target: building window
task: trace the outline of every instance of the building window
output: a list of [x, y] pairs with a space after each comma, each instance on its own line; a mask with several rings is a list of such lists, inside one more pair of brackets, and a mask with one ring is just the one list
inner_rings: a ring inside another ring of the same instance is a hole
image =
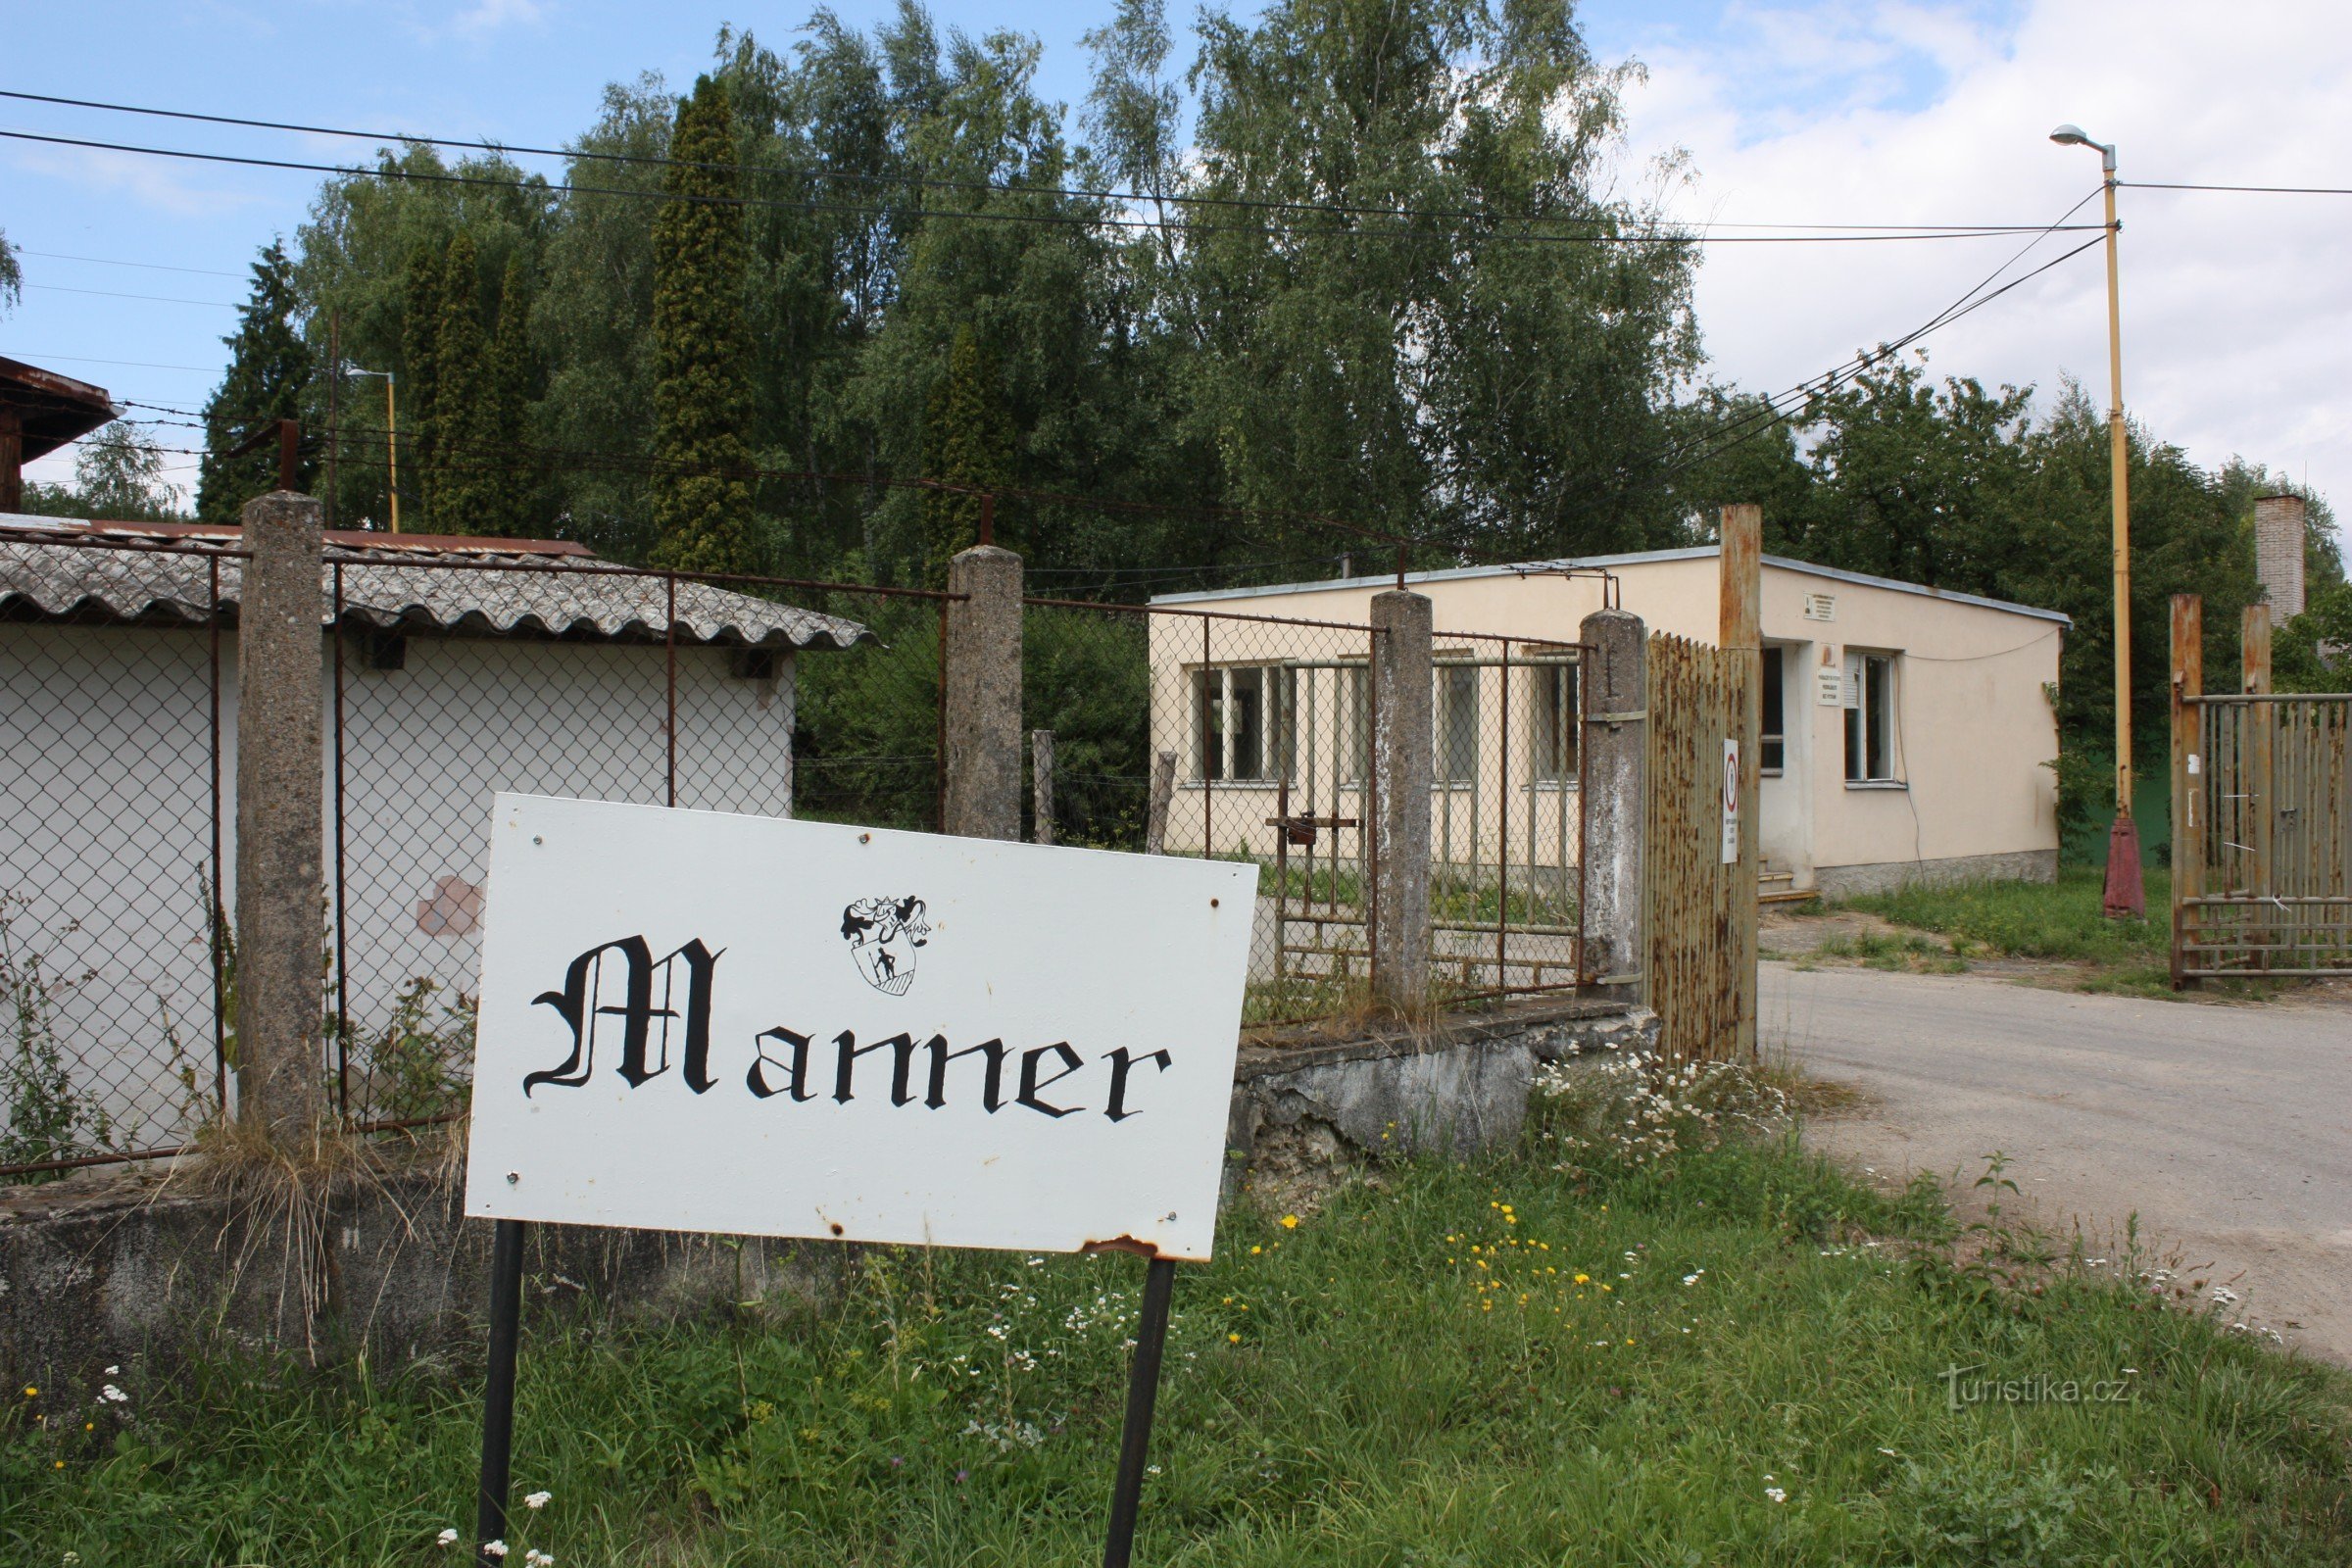
[[1290, 762], [1289, 700], [1294, 689], [1294, 673], [1277, 665], [1214, 667], [1195, 670], [1195, 776], [1213, 781], [1258, 782], [1280, 777]]
[[1477, 781], [1479, 760], [1479, 668], [1474, 664], [1440, 665], [1435, 672], [1434, 756], [1434, 781], [1440, 784], [1466, 785]]
[[1779, 647], [1767, 647], [1762, 650], [1760, 702], [1759, 773], [1765, 776], [1781, 776], [1785, 769], [1785, 725], [1784, 650]]
[[1531, 776], [1538, 783], [1564, 784], [1575, 782], [1578, 776], [1579, 672], [1575, 663], [1564, 662], [1540, 663], [1528, 671], [1532, 677], [1530, 702]]
[[1848, 783], [1895, 782], [1893, 763], [1895, 709], [1894, 656], [1849, 652], [1845, 657], [1842, 697], [1844, 710], [1844, 776]]
[[1336, 719], [1339, 747], [1339, 781], [1347, 785], [1362, 784], [1370, 775], [1372, 744], [1371, 729], [1370, 673], [1365, 665], [1355, 663], [1336, 670], [1339, 710]]

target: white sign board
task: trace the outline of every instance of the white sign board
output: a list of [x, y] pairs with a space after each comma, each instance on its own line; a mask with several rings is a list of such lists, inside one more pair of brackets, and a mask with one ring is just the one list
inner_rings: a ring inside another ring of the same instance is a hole
[[1721, 830], [1720, 859], [1723, 864], [1736, 864], [1740, 858], [1740, 819], [1741, 807], [1740, 740], [1726, 737], [1723, 743], [1722, 821]]
[[1210, 1256], [1256, 887], [1255, 866], [504, 794], [495, 798], [466, 1205], [474, 1217], [1046, 1251], [1123, 1243], [1182, 1260]]

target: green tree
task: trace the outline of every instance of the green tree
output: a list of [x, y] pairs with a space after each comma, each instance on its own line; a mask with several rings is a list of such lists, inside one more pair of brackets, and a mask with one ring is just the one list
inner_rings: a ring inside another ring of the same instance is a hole
[[2274, 641], [2274, 683], [2276, 690], [2291, 692], [2352, 692], [2352, 586], [2339, 580], [2312, 594], [2304, 611], [2276, 631]]
[[956, 335], [945, 372], [934, 385], [927, 413], [927, 475], [956, 489], [927, 492], [924, 497], [926, 559], [931, 581], [943, 582], [951, 558], [978, 541], [983, 503], [980, 493], [1004, 487], [1009, 478], [1011, 438], [1004, 416], [994, 369], [972, 331], [966, 326]]
[[405, 463], [405, 499], [409, 504], [411, 531], [433, 531], [440, 494], [438, 336], [442, 324], [445, 272], [439, 249], [420, 243], [410, 252], [403, 269], [398, 387], [401, 426], [398, 434], [399, 456]]
[[4, 231], [0, 231], [0, 308], [12, 308], [21, 304], [23, 280], [18, 249], [7, 239]]
[[[232, 350], [231, 364], [205, 406], [207, 451], [200, 464], [197, 509], [200, 519], [220, 526], [237, 522], [245, 503], [277, 487], [278, 452], [273, 442], [235, 460], [224, 455], [271, 420], [301, 417], [314, 372], [312, 357], [296, 319], [300, 305], [294, 285], [294, 270], [281, 241], [272, 240], [253, 266], [251, 291], [235, 334], [221, 341]], [[308, 489], [315, 465], [307, 449], [296, 473], [297, 488]]]
[[501, 283], [497, 321], [487, 364], [487, 395], [483, 430], [495, 466], [488, 475], [480, 531], [501, 536], [529, 536], [537, 531], [537, 465], [529, 451], [529, 409], [533, 365], [528, 336], [530, 298], [527, 269], [519, 251], [511, 255]]
[[75, 484], [82, 514], [98, 518], [144, 521], [182, 520], [177, 490], [165, 477], [166, 457], [149, 429], [132, 421], [116, 419], [81, 443], [75, 457]]
[[678, 109], [663, 184], [669, 198], [655, 220], [653, 511], [658, 539], [652, 558], [658, 564], [702, 572], [752, 572], [765, 564], [747, 468], [751, 466], [749, 349], [743, 307], [746, 250], [736, 172], [728, 166], [734, 158], [730, 102], [722, 82], [705, 75]]
[[488, 339], [482, 320], [478, 254], [469, 234], [461, 229], [452, 239], [441, 261], [432, 355], [433, 497], [432, 514], [435, 526], [456, 533], [480, 533], [495, 507], [498, 490], [498, 420]]

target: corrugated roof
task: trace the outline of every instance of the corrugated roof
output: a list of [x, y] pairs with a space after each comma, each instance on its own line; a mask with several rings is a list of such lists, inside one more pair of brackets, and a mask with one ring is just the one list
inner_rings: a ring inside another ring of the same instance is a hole
[[[340, 569], [344, 619], [385, 631], [436, 631], [470, 635], [658, 643], [666, 640], [670, 606], [668, 581], [543, 542], [456, 539], [350, 544], [345, 533], [328, 550], [321, 570], [321, 625], [333, 622], [334, 576]], [[200, 549], [236, 543], [233, 531], [169, 530], [0, 514], [0, 614], [205, 624], [211, 602], [211, 571], [218, 563], [221, 605], [233, 608], [241, 593], [243, 560]], [[677, 640], [700, 645], [846, 649], [873, 635], [859, 623], [699, 582], [679, 580], [674, 591]], [[183, 549], [111, 549], [80, 542], [102, 538], [135, 543], [143, 535]]]

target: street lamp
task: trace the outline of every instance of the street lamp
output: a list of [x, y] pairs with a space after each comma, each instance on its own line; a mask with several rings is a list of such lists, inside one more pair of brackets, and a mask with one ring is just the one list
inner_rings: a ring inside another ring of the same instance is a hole
[[2102, 157], [2110, 354], [2110, 431], [2115, 665], [2116, 816], [2111, 830], [2103, 897], [2104, 911], [2110, 918], [2144, 916], [2145, 905], [2140, 849], [2132, 809], [2130, 553], [2127, 434], [2122, 390], [2116, 146], [2098, 142], [2070, 122], [2051, 131], [2050, 140], [2061, 145], [2095, 149]]
[[389, 370], [372, 370], [346, 365], [345, 373], [357, 376], [381, 376], [386, 382], [387, 455], [390, 532], [401, 532], [397, 481], [396, 374]]

